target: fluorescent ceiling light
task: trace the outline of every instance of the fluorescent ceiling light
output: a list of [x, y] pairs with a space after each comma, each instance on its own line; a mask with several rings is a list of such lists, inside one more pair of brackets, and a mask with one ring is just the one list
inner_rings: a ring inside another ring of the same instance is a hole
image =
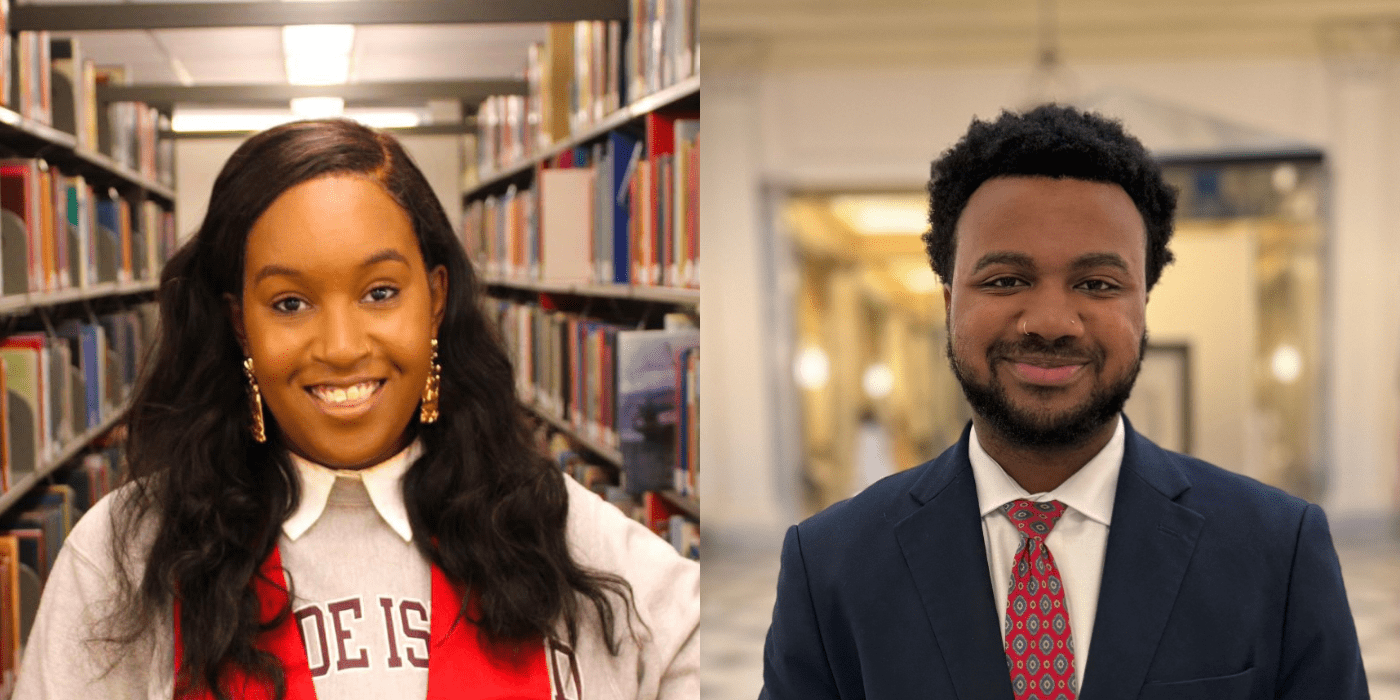
[[346, 112], [345, 116], [372, 128], [409, 128], [418, 126], [424, 122], [422, 115], [417, 112], [409, 110], [356, 110], [358, 111]]
[[298, 118], [289, 113], [211, 112], [182, 112], [178, 109], [172, 119], [172, 130], [176, 132], [228, 132], [261, 131]]
[[283, 47], [286, 71], [289, 83], [296, 85], [313, 85], [342, 84], [348, 81], [350, 68], [350, 56], [354, 41], [355, 29], [353, 25], [298, 25], [283, 27]]
[[288, 82], [294, 85], [320, 85], [343, 84], [349, 80], [349, 56], [323, 55], [297, 55], [287, 57], [285, 65]]
[[288, 55], [312, 53], [337, 54], [349, 54], [353, 46], [355, 27], [351, 25], [295, 25], [282, 27], [284, 52]]
[[340, 116], [344, 111], [345, 104], [343, 98], [337, 97], [303, 97], [290, 100], [290, 107], [293, 114], [302, 119], [313, 119]]
[[[334, 116], [295, 113], [291, 110], [249, 109], [233, 111], [228, 110], [177, 108], [172, 120], [172, 130], [179, 132], [234, 132], [261, 131], [290, 121], [321, 116]], [[428, 122], [421, 110], [380, 108], [346, 110], [342, 115], [372, 128], [384, 129], [415, 127]], [[338, 101], [342, 98], [318, 98]]]

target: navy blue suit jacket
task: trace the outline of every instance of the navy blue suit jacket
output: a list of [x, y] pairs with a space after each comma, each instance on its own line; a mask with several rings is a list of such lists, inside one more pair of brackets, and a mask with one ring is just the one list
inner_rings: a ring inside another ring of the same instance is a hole
[[[1080, 700], [1312, 699], [1354, 700], [1368, 697], [1357, 638], [1325, 516], [1319, 507], [1247, 478], [1157, 446], [1128, 427], [1112, 515], [1092, 639]], [[890, 477], [790, 529], [784, 542], [777, 599], [766, 644], [762, 698], [770, 700], [852, 699], [1011, 700], [1013, 696], [993, 595], [965, 429], [961, 441], [930, 462]]]

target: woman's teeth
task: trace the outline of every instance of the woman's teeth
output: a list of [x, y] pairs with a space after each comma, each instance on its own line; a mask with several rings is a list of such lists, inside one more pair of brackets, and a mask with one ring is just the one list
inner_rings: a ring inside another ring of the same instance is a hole
[[379, 381], [370, 381], [354, 385], [347, 388], [337, 388], [322, 386], [312, 387], [311, 392], [321, 400], [333, 404], [338, 404], [352, 402], [368, 397], [379, 387]]

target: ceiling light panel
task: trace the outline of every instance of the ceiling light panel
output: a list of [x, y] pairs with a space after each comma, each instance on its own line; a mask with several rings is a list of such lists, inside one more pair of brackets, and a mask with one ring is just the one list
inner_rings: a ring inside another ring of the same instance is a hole
[[355, 27], [351, 25], [299, 25], [283, 27], [283, 51], [288, 82], [295, 85], [319, 85], [342, 84], [348, 81], [350, 70], [350, 56], [354, 45]]

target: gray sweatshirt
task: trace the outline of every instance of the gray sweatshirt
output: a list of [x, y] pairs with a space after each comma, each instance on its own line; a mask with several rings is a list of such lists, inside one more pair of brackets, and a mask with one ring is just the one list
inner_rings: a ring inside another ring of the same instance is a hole
[[[427, 642], [431, 610], [430, 567], [413, 546], [398, 481], [416, 454], [416, 445], [390, 461], [350, 477], [298, 459], [303, 488], [303, 501], [284, 525], [279, 547], [295, 593], [293, 610], [300, 627], [318, 699], [425, 698], [427, 683]], [[590, 604], [579, 607], [585, 615], [577, 646], [571, 653], [554, 646], [546, 649], [552, 690], [550, 699], [695, 699], [699, 697], [699, 564], [681, 557], [664, 541], [566, 476], [569, 499], [567, 538], [576, 560], [585, 567], [621, 575], [631, 584], [643, 625], [635, 625], [636, 642], [620, 627], [624, 642], [620, 655], [608, 653]], [[74, 528], [52, 570], [24, 653], [15, 700], [52, 700], [78, 698], [165, 700], [172, 698], [173, 653], [169, 609], [148, 636], [121, 651], [88, 640], [113, 599], [115, 570], [110, 554], [111, 510], [123, 494], [120, 490], [97, 503]], [[131, 546], [148, 548], [149, 537]], [[110, 674], [101, 673], [116, 658]]]

